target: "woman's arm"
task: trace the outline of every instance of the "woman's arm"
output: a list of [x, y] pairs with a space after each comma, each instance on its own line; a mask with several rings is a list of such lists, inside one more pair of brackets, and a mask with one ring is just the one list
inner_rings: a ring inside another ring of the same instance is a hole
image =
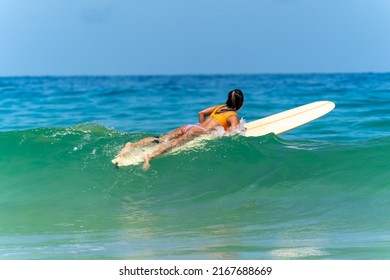
[[211, 115], [211, 114], [215, 109], [215, 108], [219, 106], [214, 106], [203, 110], [198, 113], [199, 119], [199, 123], [201, 123], [205, 121], [207, 116]]
[[239, 124], [240, 123], [239, 118], [237, 115], [232, 115], [234, 116], [231, 116], [227, 119], [227, 123], [229, 127], [228, 129], [229, 133], [230, 131], [234, 131], [237, 127]]

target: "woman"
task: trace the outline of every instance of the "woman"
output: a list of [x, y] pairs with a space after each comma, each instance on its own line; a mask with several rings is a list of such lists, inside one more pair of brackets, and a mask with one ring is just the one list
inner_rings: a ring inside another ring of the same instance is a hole
[[221, 125], [226, 131], [234, 131], [239, 124], [239, 118], [236, 112], [241, 108], [244, 102], [244, 97], [242, 91], [238, 89], [236, 89], [229, 92], [226, 104], [211, 107], [199, 112], [199, 124], [193, 125], [192, 124], [183, 126], [161, 137], [148, 137], [134, 143], [127, 143], [120, 153], [123, 156], [129, 148], [131, 148], [150, 143], [163, 143], [159, 149], [152, 153], [145, 156], [145, 161], [143, 167], [145, 171], [149, 169], [151, 160], [174, 147], [181, 145], [191, 140], [201, 134], [207, 133]]

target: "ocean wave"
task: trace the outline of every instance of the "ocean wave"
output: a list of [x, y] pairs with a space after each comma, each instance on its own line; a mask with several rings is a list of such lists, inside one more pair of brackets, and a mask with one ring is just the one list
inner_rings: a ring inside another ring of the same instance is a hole
[[[54, 234], [65, 236], [75, 233], [82, 236], [94, 236], [98, 233], [109, 235], [144, 236], [153, 235], [154, 240], [162, 240], [173, 233], [187, 237], [186, 245], [191, 236], [207, 240], [216, 239], [208, 246], [206, 240], [202, 255], [214, 250], [230, 250], [222, 245], [214, 247], [219, 235], [234, 239], [244, 235], [248, 244], [256, 236], [264, 236], [261, 240], [254, 242], [252, 253], [267, 258], [287, 259], [312, 258], [327, 258], [330, 252], [320, 244], [327, 242], [327, 232], [348, 232], [352, 229], [381, 231], [388, 221], [387, 217], [390, 193], [390, 179], [387, 155], [390, 150], [389, 137], [347, 143], [287, 140], [272, 134], [261, 137], [245, 137], [238, 135], [205, 140], [201, 145], [156, 158], [148, 172], [144, 172], [140, 166], [117, 168], [110, 162], [126, 141], [133, 141], [150, 134], [121, 132], [93, 123], [88, 123], [66, 128], [45, 128], [0, 133], [1, 146], [0, 201], [0, 231], [2, 235], [13, 234], [32, 236]], [[267, 245], [267, 235], [280, 245], [271, 248], [267, 254], [263, 254], [263, 247]], [[293, 236], [294, 244], [289, 243], [289, 236]], [[283, 235], [284, 230], [288, 232], [288, 236]], [[200, 253], [194, 250], [190, 255]], [[307, 234], [314, 237], [308, 240]]]
[[368, 181], [372, 178], [382, 177], [385, 182], [388, 178], [388, 162], [385, 155], [390, 152], [389, 137], [346, 143], [319, 141], [305, 141], [287, 140], [271, 134], [261, 137], [245, 137], [238, 135], [230, 137], [218, 137], [212, 140], [205, 140], [200, 146], [159, 157], [154, 160], [150, 172], [143, 172], [139, 166], [129, 167], [116, 171], [111, 163], [112, 159], [127, 141], [133, 141], [148, 135], [144, 133], [126, 133], [107, 128], [96, 123], [86, 123], [67, 128], [43, 128], [23, 131], [1, 132], [0, 137], [2, 142], [1, 151], [3, 159], [1, 163], [3, 170], [19, 170], [22, 179], [26, 170], [38, 170], [44, 165], [56, 171], [60, 170], [65, 173], [70, 166], [77, 176], [86, 176], [82, 173], [87, 170], [92, 174], [103, 172], [115, 181], [118, 174], [136, 177], [141, 190], [145, 182], [153, 182], [162, 186], [171, 185], [181, 189], [180, 181], [190, 180], [201, 184], [221, 182], [226, 188], [242, 188], [260, 181], [259, 187], [272, 187], [279, 184], [287, 185], [289, 181], [292, 185], [307, 180], [318, 182], [330, 182], [334, 185], [338, 182], [343, 182], [347, 185], [355, 185], [363, 181]]

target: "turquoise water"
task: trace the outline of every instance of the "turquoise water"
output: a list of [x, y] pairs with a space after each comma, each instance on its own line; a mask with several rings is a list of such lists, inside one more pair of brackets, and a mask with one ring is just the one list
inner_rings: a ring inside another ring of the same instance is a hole
[[[34, 77], [0, 78], [0, 113], [2, 121], [0, 131], [0, 259], [390, 259], [390, 74], [347, 74], [311, 75], [166, 76], [118, 77]], [[335, 110], [320, 119], [278, 137], [272, 134], [261, 137], [247, 138], [238, 135], [207, 141], [204, 146], [155, 159], [149, 171], [144, 173], [140, 166], [116, 169], [110, 161], [125, 142], [166, 132], [183, 124], [197, 122], [197, 112], [205, 107], [225, 102], [228, 90], [241, 87], [247, 100], [239, 115], [249, 121], [317, 100], [330, 100], [336, 103]]]

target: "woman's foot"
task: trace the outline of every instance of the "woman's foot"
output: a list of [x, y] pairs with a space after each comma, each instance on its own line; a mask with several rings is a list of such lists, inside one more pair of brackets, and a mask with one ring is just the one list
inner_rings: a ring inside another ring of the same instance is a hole
[[150, 158], [147, 156], [145, 156], [144, 159], [145, 161], [142, 169], [145, 171], [149, 170], [150, 166]]

